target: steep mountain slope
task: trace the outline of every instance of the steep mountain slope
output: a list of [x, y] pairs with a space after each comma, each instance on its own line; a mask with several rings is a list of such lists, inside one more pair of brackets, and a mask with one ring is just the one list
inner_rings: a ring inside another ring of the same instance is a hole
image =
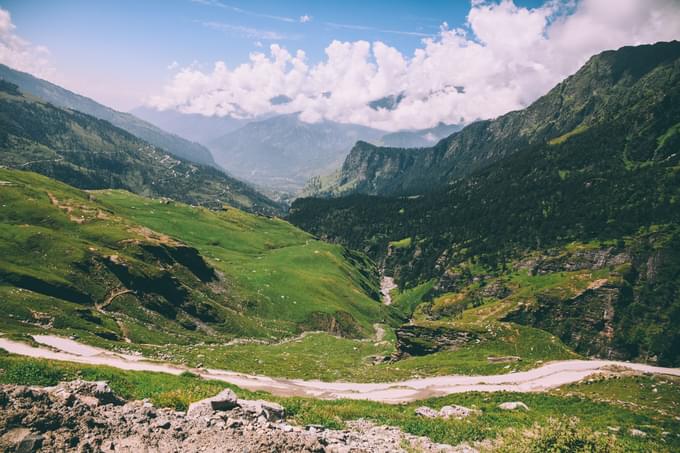
[[321, 189], [320, 194], [358, 193], [392, 195], [422, 193], [444, 187], [455, 179], [467, 176], [473, 172], [529, 146], [564, 139], [626, 112], [645, 107], [645, 103], [653, 103], [666, 91], [672, 89], [674, 81], [656, 77], [653, 86], [646, 86], [647, 82], [654, 72], [662, 72], [677, 61], [680, 50], [680, 44], [675, 41], [670, 43], [660, 43], [650, 46], [626, 47], [616, 51], [607, 51], [593, 57], [578, 72], [561, 83], [526, 109], [509, 113], [494, 120], [476, 122], [430, 148], [414, 150], [377, 147], [366, 143], [358, 143], [349, 154], [337, 179]]
[[76, 111], [64, 110], [34, 98], [22, 95], [14, 84], [0, 80], [0, 165], [32, 170], [82, 188], [90, 189], [119, 188], [150, 196], [165, 196], [189, 203], [220, 207], [226, 203], [256, 212], [271, 214], [280, 212], [279, 206], [247, 185], [212, 167], [195, 164], [176, 158], [119, 128], [107, 122]]
[[352, 338], [373, 335], [372, 323], [391, 319], [387, 311], [377, 300], [375, 269], [365, 257], [337, 246], [320, 242], [286, 222], [253, 215], [231, 208], [222, 212], [140, 197], [127, 192], [112, 190], [85, 192], [31, 172], [0, 169], [0, 291], [4, 315], [0, 317], [0, 332], [49, 332], [86, 337], [91, 341], [100, 338], [152, 344], [222, 342], [234, 337], [281, 337], [307, 330], [323, 330]]
[[86, 97], [77, 94], [51, 83], [0, 64], [0, 78], [17, 85], [22, 92], [35, 96], [58, 107], [75, 110], [109, 122], [118, 127], [156, 146], [166, 150], [175, 156], [194, 162], [206, 165], [215, 165], [212, 155], [205, 147], [169, 133], [128, 113], [119, 112], [98, 103]]
[[199, 114], [186, 114], [171, 110], [160, 111], [149, 107], [139, 107], [134, 109], [129, 112], [137, 117], [169, 132], [204, 145], [224, 135], [234, 131], [242, 127], [251, 121], [228, 117], [220, 117], [214, 116], [210, 117]]
[[[536, 135], [528, 135], [526, 118], [537, 113], [534, 107], [499, 119], [503, 125], [514, 117], [518, 130], [507, 129], [507, 148], [493, 148], [502, 155], [524, 141], [524, 147], [464, 178], [451, 179], [448, 187], [419, 196], [390, 198], [354, 195], [336, 199], [301, 199], [293, 204], [290, 221], [317, 235], [370, 253], [404, 289], [424, 288], [426, 304], [418, 306], [420, 299], [405, 303], [417, 319], [429, 326], [445, 323], [448, 327], [511, 320], [543, 328], [559, 336], [564, 342], [583, 354], [680, 364], [680, 247], [680, 42], [622, 49], [595, 57], [577, 74], [600, 74], [589, 82], [579, 82], [593, 90], [594, 102], [584, 95], [565, 104], [565, 117], [549, 115], [531, 126]], [[470, 150], [486, 150], [470, 137], [470, 128], [478, 127], [490, 133], [478, 138], [486, 144], [499, 122], [468, 127], [448, 140], [454, 144], [466, 137]], [[570, 131], [558, 136], [551, 132], [561, 123]], [[577, 76], [562, 84], [562, 91], [576, 84]], [[601, 80], [613, 81], [613, 89], [602, 89]], [[582, 123], [573, 119], [575, 110], [583, 112]]]
[[463, 126], [454, 124], [452, 125], [441, 123], [436, 126], [428, 129], [418, 130], [410, 130], [394, 132], [383, 136], [380, 141], [381, 146], [397, 148], [419, 148], [432, 146], [442, 139], [446, 138], [452, 134], [461, 130]]
[[261, 185], [280, 190], [295, 192], [301, 188], [310, 177], [329, 172], [343, 161], [352, 145], [358, 140], [378, 140], [384, 132], [360, 126], [336, 123], [326, 121], [312, 124], [301, 121], [296, 114], [279, 116], [250, 123], [242, 128], [213, 141], [209, 145], [218, 163], [238, 177]]

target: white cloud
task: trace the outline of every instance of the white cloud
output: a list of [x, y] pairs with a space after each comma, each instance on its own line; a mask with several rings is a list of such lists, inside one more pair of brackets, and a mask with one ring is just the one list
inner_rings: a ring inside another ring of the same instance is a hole
[[0, 62], [15, 69], [30, 73], [38, 77], [47, 78], [51, 78], [54, 74], [54, 68], [50, 65], [49, 56], [49, 51], [46, 47], [32, 44], [18, 36], [15, 32], [16, 27], [12, 22], [10, 13], [7, 10], [0, 8]]
[[276, 31], [266, 30], [218, 22], [211, 21], [207, 22], [200, 22], [205, 27], [229, 33], [232, 33], [252, 39], [275, 41], [279, 41], [299, 38], [299, 36], [282, 33]]
[[[474, 0], [464, 29], [450, 29], [445, 23], [437, 36], [423, 39], [421, 46], [410, 56], [379, 41], [331, 42], [326, 49], [325, 59], [317, 64], [310, 64], [300, 49], [293, 54], [276, 44], [271, 46], [268, 53], [251, 53], [250, 60], [234, 68], [229, 68], [222, 62], [216, 62], [210, 72], [191, 67], [180, 70], [160, 94], [149, 99], [149, 104], [158, 108], [213, 115], [255, 116], [260, 114], [300, 112], [303, 120], [313, 122], [323, 119], [357, 123], [390, 130], [431, 127], [439, 122], [455, 123], [493, 117], [526, 106], [581, 66], [591, 56], [603, 50], [659, 41], [680, 39], [680, 7], [675, 0], [550, 0], [534, 9], [516, 6], [511, 0], [493, 1]], [[370, 107], [368, 103], [388, 96], [398, 97], [402, 100], [392, 109]], [[278, 96], [290, 97], [290, 102], [273, 104], [269, 101]]]
[[312, 19], [312, 17], [308, 15], [305, 14], [305, 15], [300, 16], [299, 21], [301, 23], [307, 23], [311, 21]]

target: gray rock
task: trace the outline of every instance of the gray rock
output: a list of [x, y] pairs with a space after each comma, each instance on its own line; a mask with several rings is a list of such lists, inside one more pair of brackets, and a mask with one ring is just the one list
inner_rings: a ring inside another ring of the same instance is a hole
[[469, 416], [477, 412], [476, 410], [467, 408], [462, 406], [454, 405], [452, 406], [445, 406], [441, 408], [438, 414], [439, 417], [447, 419], [450, 418], [464, 418]]
[[214, 397], [210, 398], [210, 404], [214, 410], [230, 410], [238, 406], [238, 397], [233, 391], [229, 389], [225, 389]]
[[238, 406], [238, 398], [234, 392], [228, 389], [225, 389], [216, 396], [192, 403], [187, 410], [187, 417], [192, 418], [208, 417], [218, 410], [229, 410]]
[[647, 433], [638, 429], [634, 428], [631, 428], [629, 431], [630, 435], [636, 437], [646, 437], [647, 435]]
[[168, 429], [171, 427], [171, 423], [168, 419], [162, 418], [160, 419], [158, 419], [155, 425], [159, 428], [164, 429]]
[[21, 439], [16, 448], [16, 453], [30, 453], [38, 451], [42, 448], [44, 437], [43, 435], [36, 433], [30, 433]]
[[500, 403], [498, 407], [503, 410], [516, 410], [520, 409], [525, 410], [529, 410], [528, 406], [522, 402], [507, 402], [503, 403]]
[[214, 411], [210, 402], [208, 399], [195, 402], [190, 404], [186, 413], [186, 417], [190, 419], [196, 419], [204, 417], [210, 417], [214, 412]]
[[62, 398], [67, 398], [71, 395], [75, 395], [79, 399], [89, 405], [93, 406], [99, 404], [114, 404], [119, 405], [123, 403], [123, 400], [117, 396], [105, 381], [92, 381], [76, 380], [69, 382], [61, 382], [56, 387], [46, 388], [47, 391], [56, 395]]
[[267, 421], [273, 421], [282, 420], [285, 416], [285, 410], [281, 405], [263, 400], [243, 400], [239, 399], [238, 404], [246, 414], [254, 418], [264, 416]]
[[428, 418], [434, 418], [438, 416], [439, 414], [437, 411], [429, 407], [425, 406], [421, 406], [416, 409], [415, 412], [416, 415]]

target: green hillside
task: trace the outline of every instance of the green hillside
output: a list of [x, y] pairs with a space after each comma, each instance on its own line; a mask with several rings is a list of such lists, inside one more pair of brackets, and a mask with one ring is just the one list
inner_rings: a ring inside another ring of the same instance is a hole
[[0, 297], [4, 314], [0, 319], [0, 331], [21, 334], [40, 332], [75, 334], [91, 342], [106, 340], [146, 344], [222, 342], [235, 337], [279, 338], [314, 329], [353, 338], [372, 336], [374, 322], [394, 322], [378, 301], [375, 269], [366, 258], [341, 247], [320, 242], [282, 220], [252, 215], [230, 207], [217, 211], [162, 200], [145, 198], [120, 190], [85, 192], [31, 172], [0, 169]]
[[23, 72], [15, 70], [0, 63], [0, 78], [17, 85], [22, 92], [27, 93], [61, 108], [75, 110], [108, 122], [144, 140], [153, 145], [166, 150], [177, 157], [204, 165], [216, 166], [210, 151], [201, 145], [165, 131], [148, 122], [142, 120], [131, 114], [117, 111], [100, 104], [89, 98], [77, 94], [56, 85]]
[[[558, 116], [535, 116], [535, 126], [528, 133], [522, 121], [505, 129], [509, 137], [527, 137], [525, 144], [503, 159], [463, 178], [450, 178], [447, 187], [410, 197], [375, 197], [356, 195], [335, 199], [304, 199], [294, 202], [289, 219], [309, 232], [367, 253], [383, 265], [407, 294], [427, 284], [433, 287], [417, 300], [403, 302], [422, 326], [471, 329], [476, 320], [520, 323], [550, 331], [581, 354], [612, 358], [635, 359], [677, 366], [680, 362], [680, 205], [680, 42], [621, 49], [594, 57], [582, 70], [552, 91], [564, 92], [567, 86], [581, 87], [568, 105], [583, 105], [589, 120], [573, 121], [572, 110], [563, 106]], [[524, 119], [536, 111], [535, 106], [508, 115]], [[604, 80], [616, 89], [599, 89], [594, 97], [585, 87], [601, 86]], [[459, 141], [474, 124], [450, 139]], [[551, 95], [536, 103], [547, 103]], [[557, 129], [550, 124], [565, 124]]]
[[212, 167], [191, 163], [174, 157], [166, 152], [104, 121], [76, 111], [64, 110], [19, 92], [16, 85], [0, 80], [0, 165], [34, 171], [84, 189], [120, 188], [147, 196], [163, 196], [194, 204], [218, 207], [225, 203], [263, 214], [275, 214], [281, 212], [278, 205], [246, 184], [231, 177]]

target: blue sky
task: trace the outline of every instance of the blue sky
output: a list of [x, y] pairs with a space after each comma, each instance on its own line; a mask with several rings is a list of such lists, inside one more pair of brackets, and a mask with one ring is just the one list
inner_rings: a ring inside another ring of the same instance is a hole
[[[382, 41], [410, 54], [419, 44], [424, 35], [435, 36], [444, 21], [455, 27], [463, 25], [470, 6], [467, 0], [431, 1], [362, 1], [356, 0], [334, 1], [220, 1], [226, 7], [210, 6], [211, 1], [171, 0], [142, 1], [126, 0], [2, 0], [0, 6], [10, 12], [18, 34], [33, 43], [47, 46], [59, 80], [74, 90], [81, 86], [101, 100], [120, 108], [129, 108], [139, 103], [139, 97], [153, 90], [171, 76], [167, 68], [174, 61], [184, 66], [195, 61], [209, 66], [219, 59], [232, 66], [247, 60], [250, 52], [261, 50], [257, 42], [265, 47], [275, 41], [291, 50], [304, 49], [311, 61], [321, 60], [325, 48], [332, 40], [353, 41], [359, 40]], [[97, 81], [117, 87], [116, 93], [107, 94], [97, 87], [88, 88]], [[516, 3], [529, 6], [541, 5], [539, 0], [525, 0]], [[301, 23], [299, 18], [305, 15], [312, 17], [309, 22]]]
[[[375, 0], [313, 1], [169, 0], [0, 0], [0, 62], [35, 74], [118, 109], [127, 110], [143, 104], [159, 108], [206, 115], [227, 115], [251, 118], [266, 114], [299, 113], [304, 121], [330, 120], [367, 125], [387, 130], [426, 128], [441, 122], [462, 123], [488, 118], [527, 106], [599, 52], [626, 46], [680, 38], [680, 2], [676, 0], [477, 0], [397, 1]], [[389, 97], [400, 101], [389, 108], [372, 108], [373, 101]]]

